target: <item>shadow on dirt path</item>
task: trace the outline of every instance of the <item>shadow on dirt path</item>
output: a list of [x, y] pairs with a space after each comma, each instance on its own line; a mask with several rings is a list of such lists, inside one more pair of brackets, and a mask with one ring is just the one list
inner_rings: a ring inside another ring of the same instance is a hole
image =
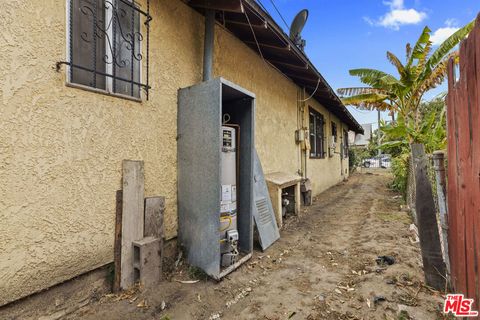
[[[171, 275], [171, 280], [164, 282], [155, 289], [127, 292], [122, 295], [109, 295], [69, 316], [70, 319], [272, 319], [441, 319], [441, 305], [443, 300], [440, 294], [424, 287], [419, 248], [409, 230], [410, 218], [407, 213], [400, 211], [402, 201], [398, 195], [386, 188], [391, 178], [387, 172], [378, 170], [365, 174], [354, 174], [346, 181], [326, 191], [316, 198], [313, 206], [302, 209], [300, 216], [288, 218], [281, 234], [281, 239], [265, 252], [255, 251], [251, 260], [221, 282], [216, 282], [204, 279], [194, 284], [182, 284], [174, 280], [198, 277], [198, 272], [183, 266]], [[396, 264], [380, 267], [375, 261], [377, 257], [385, 255], [393, 256]]]

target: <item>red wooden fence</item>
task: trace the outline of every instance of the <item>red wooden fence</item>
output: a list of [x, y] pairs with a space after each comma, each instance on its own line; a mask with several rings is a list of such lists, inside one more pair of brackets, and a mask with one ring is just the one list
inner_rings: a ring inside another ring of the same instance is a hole
[[448, 71], [447, 121], [448, 133], [448, 181], [447, 185], [449, 229], [448, 233], [452, 280], [455, 292], [462, 293], [475, 300], [475, 308], [479, 311], [480, 301], [480, 99], [480, 15], [479, 15], [474, 29], [466, 40], [460, 44], [460, 74], [457, 82], [453, 61], [449, 62]]

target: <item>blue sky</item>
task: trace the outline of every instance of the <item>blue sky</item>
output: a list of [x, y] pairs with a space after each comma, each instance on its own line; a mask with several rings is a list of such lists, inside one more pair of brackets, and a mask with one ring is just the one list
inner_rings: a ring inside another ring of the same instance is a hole
[[[334, 89], [362, 85], [359, 81], [347, 73], [349, 69], [365, 67], [379, 69], [396, 75], [394, 67], [386, 60], [386, 51], [391, 51], [403, 61], [405, 57], [405, 46], [407, 42], [415, 43], [423, 28], [427, 25], [432, 30], [434, 43], [439, 42], [460, 27], [474, 19], [480, 10], [480, 0], [472, 0], [362, 0], [273, 0], [286, 22], [290, 24], [297, 12], [303, 9], [309, 9], [309, 18], [302, 34], [307, 43], [305, 51], [311, 60]], [[349, 107], [350, 111], [360, 123], [371, 123], [377, 121], [376, 112], [360, 111]], [[286, 27], [272, 5], [272, 0], [257, 0], [263, 4], [278, 24], [286, 30]], [[444, 86], [427, 95], [428, 99], [445, 90]], [[387, 113], [382, 118], [388, 119]]]

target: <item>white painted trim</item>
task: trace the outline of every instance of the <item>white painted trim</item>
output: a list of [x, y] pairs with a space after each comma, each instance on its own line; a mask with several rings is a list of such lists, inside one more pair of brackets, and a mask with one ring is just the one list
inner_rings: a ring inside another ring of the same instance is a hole
[[95, 88], [88, 86], [80, 84], [74, 83], [66, 83], [66, 86], [72, 88], [79, 89], [92, 92], [94, 93], [101, 94], [118, 98], [129, 100], [136, 102], [142, 103], [143, 101], [142, 99], [130, 96], [117, 93], [114, 93], [108, 92], [102, 89]]

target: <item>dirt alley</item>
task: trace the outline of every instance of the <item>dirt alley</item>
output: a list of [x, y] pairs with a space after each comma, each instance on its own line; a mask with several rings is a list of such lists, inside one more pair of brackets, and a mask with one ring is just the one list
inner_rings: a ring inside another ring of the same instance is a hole
[[[398, 195], [386, 188], [392, 176], [384, 171], [373, 171], [354, 174], [346, 181], [317, 196], [312, 207], [303, 210], [298, 217], [290, 217], [281, 233], [281, 239], [265, 252], [255, 250], [253, 258], [234, 273], [219, 283], [204, 278], [196, 283], [180, 283], [175, 280], [192, 280], [202, 275], [183, 263], [156, 289], [132, 291], [117, 295], [108, 295], [70, 315], [68, 319], [252, 319], [441, 319], [442, 295], [424, 286], [419, 247], [409, 229], [410, 219], [407, 213], [400, 210], [402, 201]], [[395, 256], [396, 262], [390, 266], [379, 266], [375, 260], [380, 255]]]

